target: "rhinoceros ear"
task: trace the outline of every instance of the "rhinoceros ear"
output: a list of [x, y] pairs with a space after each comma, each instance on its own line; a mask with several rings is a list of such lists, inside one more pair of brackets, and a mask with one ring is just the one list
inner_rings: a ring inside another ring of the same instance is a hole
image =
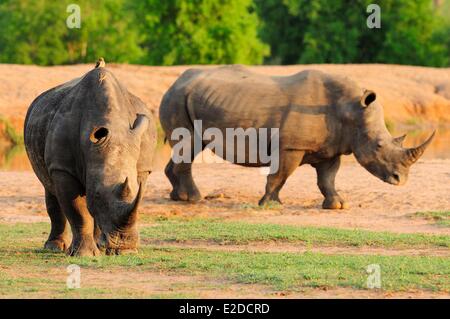
[[373, 102], [376, 100], [376, 93], [372, 91], [366, 89], [362, 97], [360, 102], [362, 107], [366, 108], [367, 107]]
[[133, 125], [132, 130], [133, 134], [134, 134], [137, 136], [141, 136], [147, 128], [148, 126], [149, 120], [147, 116], [143, 114], [137, 114], [137, 117]]

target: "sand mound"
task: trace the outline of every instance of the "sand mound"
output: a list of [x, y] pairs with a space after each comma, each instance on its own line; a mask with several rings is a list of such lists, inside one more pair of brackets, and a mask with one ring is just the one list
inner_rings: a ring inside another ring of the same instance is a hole
[[[305, 65], [283, 66], [267, 66], [251, 67], [257, 72], [273, 75], [289, 75], [305, 69], [318, 69], [327, 72], [347, 76], [357, 81], [362, 87], [376, 91], [385, 109], [386, 118], [394, 123], [416, 124], [421, 123], [450, 123], [450, 68], [433, 68], [391, 65], [375, 65]], [[32, 100], [45, 90], [84, 74], [91, 69], [93, 65], [80, 65], [47, 67], [0, 64], [0, 115], [6, 116], [18, 130], [22, 128], [26, 111]], [[161, 97], [168, 88], [188, 66], [162, 67], [157, 67], [133, 65], [122, 65], [106, 64], [125, 85], [128, 89], [146, 102], [152, 110], [157, 111]]]

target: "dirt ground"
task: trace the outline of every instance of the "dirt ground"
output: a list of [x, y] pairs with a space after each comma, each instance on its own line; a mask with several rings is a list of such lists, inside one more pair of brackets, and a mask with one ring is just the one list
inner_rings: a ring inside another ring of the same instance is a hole
[[[320, 289], [304, 287], [299, 291], [275, 292], [264, 285], [231, 283], [225, 279], [202, 276], [167, 274], [156, 272], [127, 270], [126, 274], [115, 269], [83, 269], [83, 287], [88, 289], [106, 285], [111, 289], [124, 289], [137, 298], [145, 296], [166, 297], [172, 293], [175, 298], [182, 296], [190, 297], [195, 290], [195, 297], [209, 299], [219, 298], [228, 299], [242, 298], [249, 299], [282, 298], [302, 299], [317, 298], [326, 299], [333, 298], [360, 298], [364, 299], [375, 298], [396, 298], [403, 299], [420, 298], [445, 299], [449, 298], [448, 294], [440, 292], [424, 291], [390, 292], [379, 290], [356, 290], [349, 288], [329, 288], [325, 287]], [[47, 274], [53, 278], [64, 282], [66, 275], [64, 267], [50, 269]], [[38, 274], [24, 276], [19, 274], [21, 269], [12, 269], [2, 268], [11, 277], [31, 279]], [[30, 298], [53, 298], [51, 293], [36, 291], [34, 297], [31, 293]], [[133, 287], [130, 291], [129, 283], [133, 282]]]
[[170, 185], [162, 172], [157, 172], [149, 179], [147, 194], [143, 209], [144, 213], [157, 214], [200, 214], [211, 217], [216, 216], [256, 223], [260, 222], [293, 225], [303, 225], [366, 229], [370, 230], [412, 233], [412, 232], [450, 234], [450, 229], [437, 227], [424, 220], [411, 218], [411, 214], [420, 211], [433, 211], [448, 210], [450, 206], [450, 160], [435, 160], [419, 161], [411, 170], [408, 183], [404, 186], [392, 186], [377, 179], [358, 164], [349, 159], [342, 165], [337, 177], [337, 189], [341, 196], [348, 201], [351, 209], [333, 211], [321, 209], [322, 196], [316, 185], [316, 172], [310, 165], [300, 167], [288, 180], [281, 192], [280, 197], [284, 204], [282, 209], [268, 210], [246, 209], [245, 204], [255, 205], [264, 193], [266, 176], [259, 168], [245, 168], [226, 163], [194, 164], [194, 178], [203, 195], [223, 193], [221, 198], [206, 200], [194, 205], [175, 203], [168, 200]]
[[[394, 124], [422, 124], [426, 129], [407, 138], [406, 146], [416, 145], [425, 139], [433, 128], [439, 127], [436, 139], [419, 162], [412, 166], [407, 184], [399, 187], [386, 184], [370, 174], [350, 157], [345, 158], [337, 177], [337, 189], [350, 206], [347, 210], [330, 211], [321, 209], [322, 197], [316, 185], [316, 174], [311, 166], [300, 167], [289, 179], [280, 196], [284, 206], [266, 210], [258, 209], [256, 204], [263, 194], [266, 176], [260, 169], [239, 167], [231, 164], [203, 163], [198, 158], [194, 167], [194, 178], [203, 196], [212, 195], [195, 205], [169, 201], [171, 187], [162, 170], [169, 155], [167, 148], [156, 153], [156, 169], [150, 177], [140, 213], [142, 217], [151, 216], [218, 217], [226, 220], [304, 226], [317, 226], [408, 233], [450, 234], [450, 228], [437, 225], [428, 219], [412, 217], [416, 212], [450, 211], [450, 130], [441, 128], [450, 124], [450, 69], [441, 69], [405, 66], [370, 65], [300, 65], [252, 67], [257, 72], [274, 75], [289, 75], [305, 69], [319, 69], [327, 72], [349, 76], [365, 87], [376, 91], [384, 106], [386, 118]], [[22, 129], [26, 110], [33, 99], [47, 89], [84, 74], [92, 65], [44, 67], [0, 64], [0, 116], [6, 117], [18, 130]], [[23, 149], [10, 156], [10, 146], [5, 146], [5, 151], [0, 151], [0, 223], [35, 222], [48, 222], [43, 196], [44, 190], [30, 168]], [[183, 294], [194, 288], [200, 297], [293, 297], [359, 297], [363, 298], [384, 297], [416, 298], [427, 297], [450, 297], [444, 294], [423, 291], [387, 294], [375, 291], [358, 291], [342, 288], [328, 290], [306, 289], [302, 292], [285, 295], [268, 295], [266, 286], [233, 284], [225, 281], [221, 290], [204, 284], [213, 279], [155, 273], [146, 273], [146, 279], [133, 288], [153, 294], [166, 291], [165, 282], [179, 282]], [[156, 113], [163, 93], [187, 67], [156, 67], [109, 64], [112, 71], [132, 92], [140, 97]], [[424, 249], [386, 250], [363, 247], [359, 248], [315, 247], [314, 251], [333, 254], [341, 253], [425, 256], [450, 256], [448, 248], [429, 250]], [[183, 243], [184, 247], [194, 246], [201, 249], [234, 250], [304, 252], [305, 248], [286, 244], [239, 246], [199, 246], [195, 243]], [[142, 278], [139, 272], [116, 273], [112, 270], [101, 271], [87, 270], [93, 288], [99, 282], [114, 281], [118, 288], [124, 288], [130, 277]], [[19, 275], [20, 269], [1, 269]]]
[[[342, 166], [337, 177], [337, 188], [342, 197], [348, 201], [351, 209], [343, 210], [321, 210], [322, 196], [317, 188], [315, 170], [309, 166], [302, 166], [289, 178], [280, 195], [284, 205], [280, 208], [269, 210], [260, 210], [256, 208], [257, 201], [262, 196], [265, 184], [265, 175], [257, 168], [244, 168], [226, 163], [200, 163], [194, 164], [194, 178], [203, 195], [220, 193], [219, 198], [204, 200], [195, 205], [169, 201], [170, 184], [160, 169], [151, 175], [147, 185], [147, 189], [140, 214], [218, 217], [255, 223], [264, 222], [291, 225], [306, 225], [407, 233], [419, 233], [450, 234], [450, 229], [437, 226], [424, 219], [411, 217], [416, 212], [449, 210], [450, 206], [450, 160], [421, 160], [412, 167], [407, 185], [401, 186], [393, 186], [380, 181], [355, 162], [348, 160]], [[0, 222], [35, 222], [48, 220], [45, 210], [42, 186], [32, 172], [0, 172]]]
[[[203, 195], [211, 195], [212, 199], [205, 199], [195, 205], [169, 201], [170, 184], [160, 169], [152, 174], [148, 182], [141, 213], [142, 225], [146, 216], [220, 217], [226, 220], [243, 221], [250, 223], [272, 223], [290, 225], [303, 225], [411, 233], [450, 234], [450, 228], [441, 227], [427, 220], [410, 216], [419, 211], [437, 211], [450, 209], [450, 160], [422, 160], [412, 167], [408, 183], [400, 187], [391, 186], [376, 179], [351, 159], [347, 159], [343, 164], [337, 178], [337, 190], [351, 204], [348, 210], [331, 211], [320, 209], [322, 197], [316, 186], [315, 171], [309, 166], [300, 167], [287, 182], [281, 194], [284, 206], [270, 210], [260, 210], [255, 205], [263, 192], [266, 176], [258, 169], [244, 168], [226, 163], [194, 163], [194, 177]], [[327, 290], [306, 288], [298, 292], [275, 293], [263, 285], [234, 283], [218, 278], [204, 278], [155, 272], [124, 272], [106, 270], [83, 270], [83, 279], [91, 288], [107, 283], [119, 289], [130, 289], [137, 294], [154, 295], [170, 293], [173, 286], [177, 286], [176, 293], [187, 296], [194, 291], [197, 297], [208, 298], [380, 298], [449, 298], [448, 293], [425, 291], [392, 292], [357, 290], [346, 288], [331, 288]], [[42, 187], [33, 172], [0, 172], [0, 223], [37, 222], [49, 220], [46, 214]], [[421, 249], [389, 249], [362, 247], [311, 247], [307, 250], [326, 254], [432, 256], [450, 257], [449, 248]], [[163, 243], [165, 247], [193, 248], [220, 251], [241, 251], [305, 253], [305, 247], [287, 243], [279, 244], [222, 245], [188, 243]], [[21, 278], [20, 271], [14, 268], [3, 267], [2, 271]], [[54, 269], [55, 276], [63, 278], [64, 272]], [[131, 278], [135, 278], [132, 288], [128, 285]]]

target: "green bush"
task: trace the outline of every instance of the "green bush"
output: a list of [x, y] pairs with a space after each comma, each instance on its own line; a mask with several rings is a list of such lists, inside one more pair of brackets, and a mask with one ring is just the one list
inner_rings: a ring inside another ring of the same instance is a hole
[[3, 132], [0, 132], [0, 137], [2, 136], [6, 138], [8, 142], [14, 145], [21, 145], [24, 143], [23, 140], [23, 136], [22, 134], [17, 132], [13, 125], [11, 124], [9, 120], [4, 117], [4, 116], [0, 115], [0, 124], [2, 124], [2, 126]]
[[449, 50], [450, 34], [444, 23], [450, 19], [446, 7], [442, 8], [443, 12], [433, 6], [433, 0], [381, 0], [376, 2], [381, 8], [381, 29], [369, 29], [366, 24], [368, 14], [365, 10], [372, 0], [356, 0], [351, 2], [344, 0], [317, 0], [313, 1], [301, 0], [256, 0], [258, 11], [265, 23], [260, 33], [263, 40], [271, 45], [272, 55], [267, 62], [287, 64], [306, 63], [390, 63], [436, 66], [449, 65], [450, 48]]
[[268, 46], [261, 42], [257, 36], [259, 19], [254, 9], [252, 0], [168, 0], [164, 1], [156, 0], [144, 0], [138, 2], [133, 6], [137, 15], [137, 21], [144, 39], [143, 45], [147, 53], [143, 63], [155, 65], [226, 63], [261, 64], [264, 58], [269, 52]]
[[124, 9], [125, 0], [114, 0], [102, 1], [80, 0], [76, 2], [81, 8], [81, 28], [69, 29], [66, 25], [66, 19], [71, 14], [66, 12], [66, 7], [74, 1], [70, 0], [5, 0], [0, 3], [0, 62], [7, 63], [50, 65], [93, 62], [100, 56], [106, 56], [109, 61], [122, 62], [138, 62], [142, 54], [139, 42], [137, 28], [133, 26], [130, 17]]
[[101, 56], [118, 63], [137, 63], [154, 65], [239, 63], [246, 64], [351, 63], [391, 63], [433, 66], [450, 66], [450, 1], [441, 2], [439, 6], [432, 0], [380, 0], [376, 2], [381, 8], [381, 29], [369, 29], [366, 25], [368, 14], [365, 10], [372, 0], [313, 0], [139, 0], [112, 0], [102, 1], [80, 0], [76, 2], [81, 8], [81, 29], [70, 29], [66, 27], [67, 7], [73, 0], [1, 0], [0, 5], [0, 63], [13, 63], [46, 65], [84, 63], [91, 63]]

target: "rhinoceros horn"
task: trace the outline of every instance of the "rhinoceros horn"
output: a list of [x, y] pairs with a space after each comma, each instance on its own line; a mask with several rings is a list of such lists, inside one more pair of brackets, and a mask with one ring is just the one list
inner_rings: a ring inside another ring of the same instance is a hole
[[137, 219], [137, 214], [138, 208], [142, 198], [142, 181], [139, 185], [138, 191], [134, 201], [130, 204], [125, 203], [126, 199], [130, 196], [131, 192], [132, 192], [129, 183], [128, 176], [118, 190], [117, 195], [120, 202], [118, 203], [119, 209], [122, 213], [119, 216], [119, 222], [122, 227], [125, 227], [129, 225], [133, 225]]
[[126, 216], [126, 224], [128, 225], [132, 225], [137, 221], [138, 213], [138, 208], [142, 198], [142, 192], [143, 188], [142, 185], [142, 181], [141, 183], [140, 181], [137, 195], [134, 201], [131, 205], [131, 208], [128, 214], [128, 216]]
[[403, 143], [406, 137], [406, 134], [403, 135], [395, 138], [393, 138], [393, 143], [398, 146], [403, 146]]
[[130, 195], [131, 191], [128, 180], [128, 176], [125, 180], [125, 182], [121, 185], [120, 198], [122, 199], [126, 199]]
[[405, 154], [404, 163], [409, 166], [416, 162], [419, 159], [433, 139], [436, 131], [434, 131], [430, 137], [421, 145], [417, 147], [413, 148], [405, 149]]

